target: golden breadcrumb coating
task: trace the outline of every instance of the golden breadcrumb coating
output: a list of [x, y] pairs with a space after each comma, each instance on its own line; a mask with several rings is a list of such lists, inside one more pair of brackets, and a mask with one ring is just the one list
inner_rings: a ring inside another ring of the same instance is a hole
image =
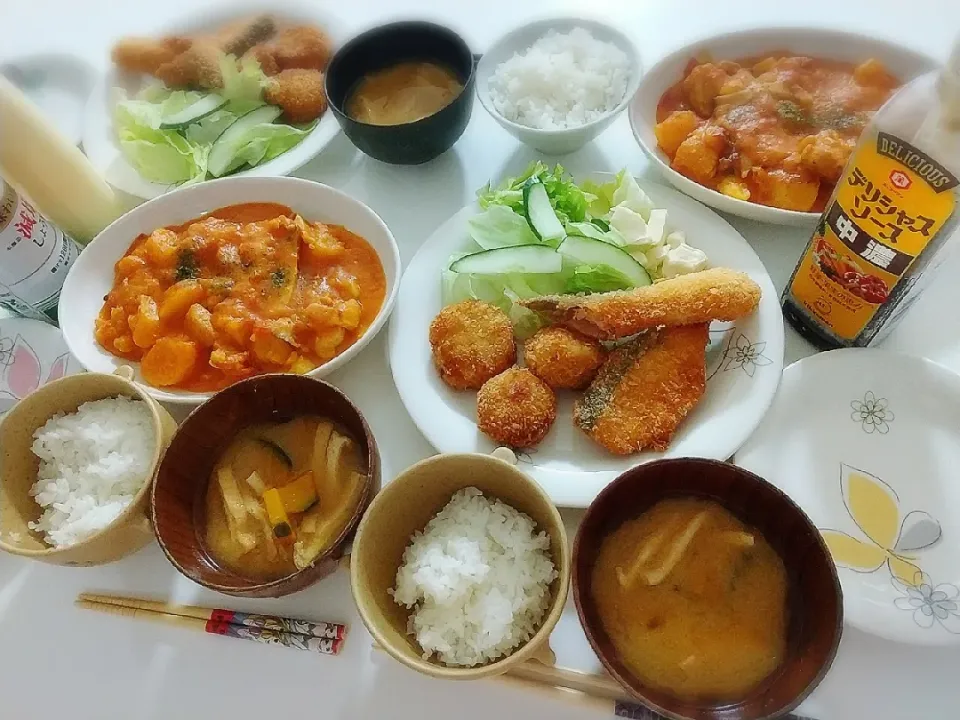
[[562, 327], [549, 327], [540, 330], [524, 344], [524, 363], [528, 369], [553, 389], [581, 389], [587, 386], [594, 378], [606, 355], [605, 351], [598, 341]]
[[644, 450], [666, 450], [678, 426], [702, 397], [706, 388], [705, 351], [709, 336], [708, 325], [704, 323], [651, 331], [611, 352], [594, 381], [574, 406], [574, 423], [596, 442], [614, 454], [625, 455]]
[[723, 268], [715, 268], [681, 276], [636, 289], [583, 296], [547, 296], [524, 301], [523, 306], [547, 316], [551, 322], [576, 330], [588, 336], [604, 340], [623, 339], [645, 330], [662, 326], [692, 325], [716, 320], [731, 321], [753, 312], [759, 304], [761, 288], [745, 273]]
[[548, 386], [527, 369], [512, 367], [489, 380], [480, 388], [477, 398], [477, 424], [479, 429], [499, 444], [515, 448], [527, 448], [538, 444], [546, 436], [556, 419], [557, 405], [556, 396]]
[[327, 108], [327, 100], [324, 87], [324, 75], [317, 70], [297, 69], [286, 69], [269, 79], [264, 90], [264, 97], [267, 103], [279, 106], [283, 111], [286, 120], [293, 123], [305, 123], [313, 121], [324, 113]]
[[429, 336], [434, 362], [443, 380], [451, 387], [459, 390], [480, 388], [486, 381], [513, 365], [516, 360], [516, 347], [512, 325], [508, 316], [496, 306], [476, 300], [467, 300], [444, 308], [434, 319], [430, 325]]

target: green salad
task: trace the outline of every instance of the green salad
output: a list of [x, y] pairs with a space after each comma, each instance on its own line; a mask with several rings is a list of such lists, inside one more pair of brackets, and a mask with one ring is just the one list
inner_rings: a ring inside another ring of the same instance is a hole
[[509, 314], [519, 336], [524, 337], [539, 329], [539, 317], [519, 305], [518, 301], [544, 295], [591, 293], [630, 289], [706, 268], [709, 261], [703, 252], [687, 244], [683, 231], [668, 231], [666, 208], [657, 208], [628, 171], [623, 170], [607, 183], [586, 181], [576, 184], [559, 164], [552, 168], [538, 161], [517, 177], [509, 179], [497, 187], [486, 186], [477, 193], [481, 212], [470, 218], [467, 226], [474, 246], [469, 252], [452, 255], [442, 274], [444, 305], [472, 298], [495, 304]]
[[165, 184], [190, 183], [212, 177], [219, 177], [266, 162], [289, 150], [302, 141], [316, 123], [298, 126], [275, 122], [281, 114], [280, 108], [263, 101], [263, 88], [266, 78], [255, 59], [246, 56], [238, 64], [234, 56], [224, 55], [220, 60], [224, 88], [215, 93], [184, 90], [172, 90], [161, 84], [149, 84], [133, 98], [121, 97], [115, 105], [114, 124], [121, 150], [126, 160], [146, 179]]

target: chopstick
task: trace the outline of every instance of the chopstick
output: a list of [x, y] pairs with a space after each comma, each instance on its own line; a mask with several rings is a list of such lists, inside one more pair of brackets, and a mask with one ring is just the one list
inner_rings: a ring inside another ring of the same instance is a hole
[[231, 610], [178, 605], [137, 598], [81, 593], [75, 601], [77, 607], [137, 619], [148, 619], [194, 630], [270, 644], [277, 644], [323, 654], [338, 655], [345, 641], [347, 626], [337, 623], [315, 622], [269, 615], [250, 614]]
[[[668, 720], [664, 716], [630, 699], [625, 690], [609, 675], [586, 673], [543, 663], [537, 660], [529, 660], [510, 668], [503, 674], [490, 678], [502, 683], [526, 689], [535, 690], [544, 695], [563, 702], [572, 702], [588, 708], [608, 713], [616, 717], [629, 718], [633, 720]], [[784, 715], [784, 720], [816, 720], [811, 718], [794, 714]], [[373, 643], [374, 650], [383, 651], [379, 644]]]

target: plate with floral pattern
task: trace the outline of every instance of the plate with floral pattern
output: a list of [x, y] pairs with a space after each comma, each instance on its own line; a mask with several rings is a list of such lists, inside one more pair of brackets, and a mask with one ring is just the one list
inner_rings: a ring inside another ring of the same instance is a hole
[[[576, 428], [572, 420], [574, 393], [559, 391], [557, 418], [546, 438], [536, 447], [517, 452], [519, 467], [539, 482], [558, 506], [587, 507], [601, 490], [618, 475], [638, 464], [663, 457], [690, 456], [726, 460], [736, 451], [762, 419], [776, 392], [783, 364], [784, 330], [778, 295], [763, 264], [743, 237], [713, 211], [667, 187], [644, 183], [643, 188], [658, 207], [667, 209], [672, 229], [684, 230], [688, 243], [703, 250], [714, 267], [728, 267], [745, 272], [761, 286], [762, 297], [757, 311], [733, 323], [714, 323], [711, 327], [706, 366], [707, 385], [704, 396], [679, 428], [666, 452], [644, 452], [627, 456], [611, 455]], [[479, 210], [475, 204], [462, 209], [434, 232], [411, 261], [401, 281], [397, 306], [390, 328], [389, 349], [391, 368], [401, 398], [418, 428], [440, 452], [491, 452], [497, 446], [476, 427], [476, 392], [456, 392], [444, 384], [432, 362], [428, 334], [429, 325], [441, 308], [441, 272], [452, 254], [464, 251], [470, 244], [466, 221]]]
[[20, 400], [41, 386], [66, 375], [82, 371], [79, 363], [70, 355], [60, 330], [54, 325], [36, 320], [17, 317], [0, 318], [0, 419]]
[[875, 349], [846, 349], [819, 354], [794, 363], [785, 370], [777, 397], [763, 424], [736, 454], [736, 463], [766, 478], [791, 496], [819, 528], [840, 571], [846, 621], [865, 631], [890, 640], [921, 645], [960, 644], [960, 484], [956, 478], [960, 460], [960, 376], [927, 359]]

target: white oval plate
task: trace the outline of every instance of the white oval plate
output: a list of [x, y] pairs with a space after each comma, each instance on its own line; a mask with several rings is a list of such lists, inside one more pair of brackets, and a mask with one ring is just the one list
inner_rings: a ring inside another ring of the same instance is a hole
[[[707, 364], [708, 381], [705, 396], [681, 426], [666, 453], [646, 452], [627, 457], [613, 456], [577, 430], [572, 423], [573, 393], [558, 395], [558, 419], [545, 440], [535, 448], [519, 455], [520, 467], [539, 481], [557, 505], [585, 508], [608, 483], [631, 466], [663, 457], [694, 456], [719, 459], [729, 458], [756, 427], [774, 397], [782, 369], [784, 334], [778, 295], [760, 259], [739, 233], [713, 212], [677, 192], [661, 186], [643, 186], [658, 207], [667, 208], [671, 228], [684, 230], [690, 243], [706, 252], [712, 264], [745, 271], [760, 285], [763, 294], [758, 311], [734, 324], [714, 324]], [[441, 309], [441, 271], [452, 253], [464, 251], [471, 243], [465, 223], [479, 208], [469, 205], [447, 221], [423, 244], [403, 275], [398, 298], [398, 307], [390, 326], [389, 349], [391, 367], [400, 396], [418, 428], [440, 452], [490, 452], [497, 446], [476, 428], [476, 392], [456, 392], [443, 383], [433, 365], [428, 338], [429, 323]]]
[[960, 485], [955, 480], [960, 461], [960, 376], [923, 358], [872, 349], [848, 349], [819, 354], [796, 362], [784, 371], [781, 388], [764, 423], [736, 455], [736, 463], [766, 478], [791, 496], [822, 531], [840, 569], [845, 619], [864, 631], [891, 640], [920, 645], [960, 644]]
[[900, 79], [906, 81], [937, 67], [937, 63], [931, 58], [890, 42], [856, 33], [817, 28], [783, 27], [754, 29], [730, 32], [706, 38], [681, 48], [660, 61], [643, 76], [638, 90], [627, 110], [632, 131], [641, 148], [668, 181], [676, 188], [711, 207], [756, 221], [791, 226], [813, 226], [821, 213], [791, 211], [735, 199], [694, 182], [672, 169], [658, 146], [654, 132], [657, 105], [662, 94], [682, 77], [683, 70], [690, 58], [707, 53], [715, 59], [736, 59], [782, 50], [815, 57], [857, 62], [873, 57], [879, 59]]
[[390, 230], [378, 215], [366, 205], [338, 190], [316, 182], [295, 178], [230, 177], [189, 186], [140, 205], [109, 225], [85, 248], [69, 271], [62, 290], [59, 305], [59, 319], [66, 343], [77, 360], [89, 371], [112, 373], [122, 365], [136, 365], [134, 381], [159, 402], [198, 404], [215, 394], [157, 388], [145, 382], [139, 372], [139, 365], [110, 354], [97, 343], [94, 336], [95, 322], [114, 281], [114, 264], [125, 254], [136, 237], [162, 227], [181, 224], [216, 209], [236, 204], [260, 202], [284, 204], [302, 215], [307, 220], [341, 225], [365, 239], [375, 250], [384, 268], [386, 288], [383, 304], [375, 320], [356, 342], [339, 355], [306, 374], [316, 378], [324, 377], [349, 361], [379, 332], [390, 315], [397, 295], [400, 273], [399, 249]]
[[[110, 68], [93, 89], [85, 111], [82, 142], [84, 151], [100, 174], [115, 188], [142, 199], [155, 198], [179, 186], [152, 182], [142, 177], [125, 159], [119, 147], [112, 119], [117, 100], [115, 88], [121, 88], [130, 96], [136, 94], [151, 78], [140, 74], [123, 72], [111, 64]], [[347, 38], [341, 23], [325, 9], [293, 11], [288, 9], [277, 11], [269, 7], [245, 8], [241, 11], [228, 10], [193, 18], [156, 34], [160, 35], [174, 33], [189, 34], [217, 28], [234, 19], [258, 13], [270, 14], [281, 23], [309, 23], [317, 25], [330, 35], [337, 47]], [[290, 175], [317, 155], [340, 133], [340, 128], [332, 112], [327, 110], [312, 130], [297, 146], [269, 161], [231, 176], [262, 177]]]
[[81, 371], [81, 367], [69, 352], [61, 331], [54, 325], [28, 318], [9, 317], [0, 319], [0, 419], [4, 416], [16, 403], [46, 383]]

